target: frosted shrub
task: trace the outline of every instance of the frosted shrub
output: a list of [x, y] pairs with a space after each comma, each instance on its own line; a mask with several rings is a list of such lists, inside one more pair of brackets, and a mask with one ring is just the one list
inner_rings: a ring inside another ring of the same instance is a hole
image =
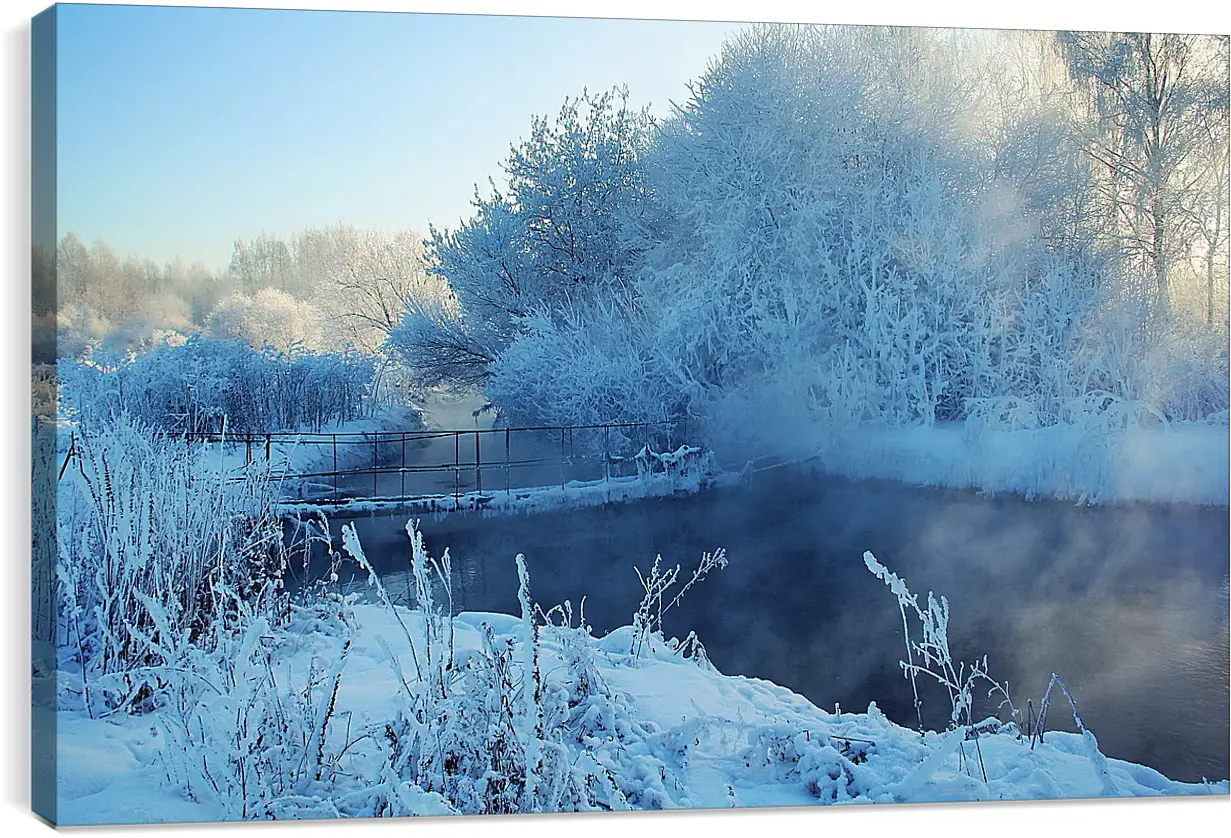
[[1025, 430], [1035, 430], [1045, 425], [1054, 423], [1055, 417], [1049, 422], [1047, 417], [1041, 416], [1036, 403], [1032, 400], [1011, 396], [978, 399], [967, 400], [967, 417], [964, 430], [969, 438], [977, 438], [982, 434], [990, 432]]
[[246, 343], [193, 337], [181, 346], [165, 345], [138, 356], [97, 353], [83, 361], [61, 360], [58, 375], [66, 407], [84, 426], [98, 430], [124, 413], [158, 430], [170, 432], [264, 432], [312, 427], [318, 429], [327, 422], [355, 418], [365, 411], [374, 373], [372, 359], [353, 353], [334, 354], [251, 349]]
[[609, 422], [659, 422], [675, 418], [681, 403], [680, 393], [667, 376], [655, 339], [644, 316], [637, 313], [632, 295], [624, 292], [589, 302], [565, 305], [559, 312], [540, 310], [520, 321], [523, 332], [508, 345], [491, 368], [491, 376], [484, 391], [500, 409], [502, 419], [512, 424], [537, 425], [603, 424]]
[[1231, 405], [1231, 390], [1226, 333], [1209, 327], [1181, 328], [1176, 323], [1164, 336], [1155, 350], [1148, 355], [1141, 371], [1144, 380], [1141, 388], [1144, 399], [1158, 408], [1159, 413], [1171, 421], [1199, 421], [1224, 416]]

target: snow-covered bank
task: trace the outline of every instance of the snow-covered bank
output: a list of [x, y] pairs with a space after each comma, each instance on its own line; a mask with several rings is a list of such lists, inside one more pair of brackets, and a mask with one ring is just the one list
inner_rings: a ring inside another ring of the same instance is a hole
[[[243, 443], [223, 444], [219, 455], [209, 458], [228, 474], [241, 474], [249, 461], [268, 468], [275, 479], [283, 475], [334, 471], [335, 466], [335, 451], [332, 444], [322, 444], [320, 434], [339, 435], [339, 443], [336, 449], [336, 468], [341, 470], [372, 465], [373, 451], [369, 444], [360, 444], [370, 435], [393, 432], [422, 430], [423, 424], [420, 411], [412, 407], [396, 405], [378, 405], [371, 408], [367, 416], [325, 424], [311, 436], [295, 442], [271, 441], [268, 459], [264, 446], [257, 442], [250, 448]], [[283, 485], [283, 493], [297, 495], [310, 490], [299, 481], [287, 480]], [[274, 435], [285, 439], [295, 432]]]
[[698, 491], [715, 482], [733, 483], [739, 476], [734, 474], [719, 474], [711, 452], [696, 447], [682, 446], [675, 451], [659, 453], [644, 448], [635, 459], [639, 474], [588, 481], [569, 481], [562, 485], [539, 486], [487, 492], [465, 492], [455, 496], [442, 494], [408, 498], [369, 498], [317, 503], [290, 501], [278, 504], [279, 512], [290, 515], [312, 515], [323, 510], [332, 516], [389, 512], [421, 513], [428, 514], [458, 511], [511, 512], [529, 512], [575, 507], [587, 507]]
[[1192, 423], [1110, 431], [1084, 430], [1064, 425], [1022, 430], [977, 430], [968, 425], [954, 424], [904, 428], [866, 428], [812, 437], [797, 447], [815, 452], [801, 458], [786, 457], [760, 463], [758, 467], [794, 460], [829, 474], [853, 478], [879, 478], [915, 485], [1014, 493], [1029, 498], [1047, 497], [1090, 503], [1139, 502], [1228, 505], [1231, 494], [1231, 437], [1227, 425]]
[[[683, 659], [673, 643], [657, 637], [633, 654], [635, 630], [626, 626], [598, 640], [578, 629], [542, 625], [539, 649], [547, 725], [556, 724], [576, 780], [583, 784], [582, 808], [677, 808], [1083, 797], [1227, 794], [1228, 785], [1175, 783], [1149, 768], [1108, 758], [1105, 780], [1080, 735], [1050, 731], [1042, 744], [1014, 736], [1012, 727], [978, 739], [983, 768], [978, 769], [973, 744], [954, 734], [916, 732], [894, 725], [873, 706], [859, 713], [823, 711], [789, 690], [762, 680], [720, 674], [702, 660]], [[391, 782], [379, 769], [381, 746], [366, 734], [384, 730], [406, 706], [402, 679], [417, 671], [399, 618], [423, 652], [425, 622], [419, 613], [359, 602], [352, 607], [354, 632], [345, 640], [302, 619], [270, 640], [272, 668], [288, 702], [296, 700], [288, 688], [315, 677], [317, 694], [328, 689], [332, 666], [343, 657], [325, 752], [342, 755], [331, 800], [290, 795], [271, 803], [280, 818], [375, 814], [345, 803], [366, 798], [361, 789]], [[64, 682], [59, 723], [59, 823], [66, 824], [191, 821], [233, 818], [237, 816], [205, 782], [188, 789], [167, 777], [161, 761], [170, 760], [173, 774], [188, 778], [202, 754], [184, 750], [171, 733], [177, 725], [166, 708], [150, 714], [88, 719], [74, 704], [70, 683]], [[524, 651], [521, 620], [504, 614], [461, 613], [452, 622], [455, 656], [463, 673], [485, 652], [484, 626], [490, 627], [495, 643], [513, 649], [512, 660]], [[404, 778], [393, 784], [407, 814], [442, 814], [458, 811], [445, 797]], [[210, 734], [208, 759], [222, 760], [232, 744], [221, 729]], [[232, 695], [203, 698], [220, 710], [235, 709]], [[591, 681], [584, 687], [577, 681], [583, 671]]]

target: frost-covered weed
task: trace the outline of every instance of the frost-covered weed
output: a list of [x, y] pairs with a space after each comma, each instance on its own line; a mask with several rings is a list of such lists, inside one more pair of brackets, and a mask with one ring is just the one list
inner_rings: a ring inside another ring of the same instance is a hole
[[[177, 702], [156, 717], [165, 740], [161, 755], [169, 777], [192, 798], [215, 801], [231, 819], [276, 818], [337, 813], [303, 808], [305, 803], [331, 805], [318, 794], [337, 780], [340, 761], [351, 741], [339, 741], [334, 731], [337, 694], [351, 645], [349, 634], [353, 627], [343, 607], [334, 635], [342, 640], [340, 651], [323, 660], [313, 655], [307, 671], [298, 670], [276, 659], [277, 650], [288, 642], [288, 633], [279, 631], [249, 601], [232, 593], [233, 618], [215, 622], [216, 639], [208, 648], [192, 648], [181, 667], [154, 668], [166, 682], [180, 688]], [[320, 618], [331, 610], [325, 601], [308, 607], [309, 617]]]
[[56, 607], [55, 595], [56, 557], [58, 545], [57, 532], [57, 503], [56, 486], [61, 466], [61, 456], [57, 449], [58, 430], [54, 424], [35, 417], [32, 421], [31, 456], [31, 624], [32, 639], [38, 643], [52, 643], [55, 639]]
[[[80, 706], [92, 716], [126, 713], [148, 715], [168, 776], [193, 799], [212, 801], [228, 819], [283, 817], [334, 779], [344, 744], [331, 734], [337, 693], [353, 627], [347, 603], [327, 589], [310, 589], [310, 600], [293, 601], [282, 585], [287, 560], [280, 523], [273, 511], [274, 488], [268, 471], [251, 465], [244, 481], [232, 481], [208, 462], [209, 449], [153, 433], [124, 415], [103, 433], [76, 437], [59, 492], [59, 551], [56, 557], [60, 666], [69, 691], [60, 701]], [[323, 629], [342, 644], [302, 671], [281, 658], [278, 651], [295, 637]]]
[[[926, 607], [920, 606], [917, 596], [909, 590], [904, 580], [879, 562], [869, 550], [863, 556], [867, 569], [885, 583], [897, 600], [901, 612], [907, 659], [901, 663], [904, 674], [910, 679], [919, 726], [923, 730], [922, 706], [917, 685], [917, 676], [924, 675], [934, 680], [946, 689], [951, 702], [950, 729], [963, 725], [970, 729], [974, 724], [973, 691], [975, 686], [984, 682], [991, 685], [989, 695], [999, 695], [1002, 699], [1000, 706], [1008, 708], [1014, 720], [1019, 715], [1010, 698], [1007, 683], [1001, 684], [988, 675], [986, 658], [969, 664], [954, 661], [950, 652], [948, 636], [949, 608], [947, 599], [943, 595], [937, 600], [929, 590]], [[919, 640], [912, 640], [907, 612], [913, 613], [919, 622], [921, 636]]]
[[[956, 741], [959, 762], [973, 777], [973, 760], [966, 754], [964, 742], [972, 740], [984, 784], [988, 779], [979, 744], [980, 733], [1010, 732], [1021, 740], [1024, 726], [1032, 750], [1037, 740], [1042, 743], [1053, 690], [1058, 687], [1068, 701], [1085, 753], [1094, 768], [1104, 795], [1115, 796], [1117, 792], [1106, 758], [1099, 750], [1096, 738], [1085, 726], [1074, 697], [1059, 677], [1053, 673], [1040, 703], [1038, 715], [1034, 715], [1033, 702], [1028, 703], [1028, 713], [1024, 715], [1011, 701], [1008, 682], [996, 682], [988, 673], [986, 656], [969, 664], [953, 662], [948, 643], [949, 606], [943, 595], [938, 602], [930, 591], [925, 610], [902, 578], [880, 563], [870, 551], [865, 551], [863, 560], [869, 571], [882, 580], [896, 597], [902, 616], [907, 659], [899, 664], [910, 679], [921, 733], [923, 722], [916, 677], [923, 674], [944, 686], [949, 695], [952, 707], [949, 728]], [[1008, 708], [1012, 722], [1003, 725], [994, 715], [976, 723], [974, 713], [974, 687], [989, 684], [987, 698], [1000, 697], [997, 710]], [[922, 639], [912, 640], [907, 615], [909, 610], [918, 618]], [[946, 749], [942, 747], [928, 759], [939, 759]]]
[[270, 476], [252, 467], [246, 481], [230, 482], [205, 463], [206, 449], [153, 435], [148, 428], [123, 417], [103, 433], [77, 438], [58, 492], [57, 587], [60, 648], [67, 648], [81, 678], [84, 704], [91, 714], [129, 704], [147, 705], [162, 687], [153, 668], [177, 664], [183, 654], [206, 643], [216, 620], [229, 619], [230, 590], [241, 596], [258, 595], [266, 586], [276, 585], [282, 568], [281, 533], [272, 509], [274, 495]]
[[[661, 640], [663, 615], [678, 603], [686, 592], [703, 579], [712, 570], [725, 568], [727, 564], [725, 548], [718, 548], [714, 553], [704, 552], [691, 576], [664, 605], [664, 599], [679, 580], [680, 565], [667, 569], [660, 568], [661, 556], [657, 556], [647, 574], [643, 574], [639, 568], [633, 567], [644, 590], [644, 596], [633, 616], [633, 635], [630, 654], [637, 659], [653, 637], [658, 636]], [[694, 633], [690, 633], [683, 643], [674, 644], [673, 650], [702, 661], [706, 660], [704, 650]]]
[[[402, 667], [397, 649], [385, 646], [385, 654], [401, 688], [401, 708], [393, 718], [370, 721], [363, 734], [375, 752], [367, 770], [375, 775], [362, 787], [333, 797], [344, 814], [379, 816], [434, 812], [491, 813], [675, 807], [683, 787], [673, 778], [686, 762], [684, 734], [635, 721], [626, 698], [612, 691], [598, 673], [593, 639], [584, 625], [574, 626], [571, 604], [543, 610], [531, 599], [529, 575], [522, 556], [517, 556], [520, 614], [512, 634], [498, 635], [488, 623], [481, 626], [479, 648], [460, 654], [455, 647], [450, 567], [447, 557], [436, 560], [427, 553], [415, 524], [408, 524], [417, 610], [400, 614], [367, 561], [352, 526], [344, 529], [344, 549], [367, 571], [378, 600], [400, 626], [416, 671], [413, 676]], [[707, 569], [721, 559], [710, 557]]]

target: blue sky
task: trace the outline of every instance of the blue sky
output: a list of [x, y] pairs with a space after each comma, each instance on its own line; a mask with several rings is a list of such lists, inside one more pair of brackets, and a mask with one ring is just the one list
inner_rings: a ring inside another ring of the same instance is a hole
[[286, 236], [305, 226], [347, 222], [363, 227], [400, 228], [454, 227], [467, 215], [475, 184], [497, 175], [511, 143], [527, 135], [532, 114], [555, 114], [565, 97], [626, 83], [635, 106], [650, 103], [658, 115], [687, 96], [686, 82], [700, 76], [734, 25], [718, 23], [164, 7], [63, 5], [58, 23], [58, 227], [89, 241], [101, 237], [122, 255], [132, 253], [162, 261], [177, 255], [223, 268], [235, 238], [267, 231]]

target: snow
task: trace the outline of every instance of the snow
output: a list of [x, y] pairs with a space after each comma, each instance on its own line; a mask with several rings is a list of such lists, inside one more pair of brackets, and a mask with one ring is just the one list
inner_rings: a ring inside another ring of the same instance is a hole
[[[1107, 758], [1094, 760], [1080, 735], [1054, 731], [1035, 744], [1010, 732], [983, 734], [976, 744], [957, 733], [920, 733], [894, 725], [872, 704], [862, 713], [830, 713], [787, 689], [759, 679], [720, 674], [707, 664], [680, 658], [660, 636], [639, 657], [630, 654], [631, 626], [596, 639], [585, 636], [599, 677], [606, 686], [607, 701], [594, 706], [610, 729], [637, 722], [621, 743], [626, 758], [609, 761], [621, 789], [645, 792], [642, 800], [664, 807], [713, 808], [852, 803], [1228, 794], [1228, 783], [1192, 784], [1174, 782], [1150, 768]], [[90, 719], [64, 701], [59, 713], [58, 791], [60, 825], [225, 820], [226, 812], [200, 790], [193, 800], [161, 770], [165, 708], [149, 714]], [[360, 602], [352, 605], [356, 629], [341, 674], [334, 716], [349, 718], [349, 730], [395, 717], [403, 696], [385, 650], [396, 649], [404, 672], [414, 672], [399, 620], [379, 604]], [[485, 623], [498, 639], [522, 643], [523, 621], [507, 615], [467, 612], [452, 620], [458, 660], [479, 652]], [[320, 632], [278, 642], [282, 665], [304, 673], [315, 660], [336, 658], [342, 639]], [[546, 690], [568, 688], [563, 628], [543, 627], [540, 651]], [[407, 784], [401, 801], [411, 811], [430, 815], [452, 810], [441, 797]], [[401, 619], [418, 643], [423, 641], [421, 616], [399, 608]], [[610, 741], [593, 739], [593, 755], [605, 760]], [[575, 742], [568, 745], [576, 762], [588, 746]]]
[[288, 501], [278, 505], [279, 510], [288, 515], [311, 514], [324, 510], [333, 515], [343, 515], [403, 511], [410, 513], [445, 513], [457, 511], [477, 511], [503, 514], [512, 512], [526, 513], [548, 509], [585, 507], [697, 491], [716, 481], [730, 481], [736, 475], [718, 475], [711, 453], [695, 447], [681, 446], [676, 451], [659, 454], [645, 449], [638, 462], [639, 475], [587, 481], [569, 481], [562, 485], [529, 487], [483, 493], [467, 492], [456, 496], [443, 494], [411, 498], [364, 498], [331, 503], [316, 503]]
[[[321, 434], [335, 434], [344, 439], [354, 440], [372, 434], [420, 430], [423, 426], [421, 412], [416, 408], [397, 405], [375, 405], [369, 411], [369, 415], [349, 420], [326, 423], [314, 436]], [[320, 445], [309, 442], [295, 443], [271, 442], [269, 461], [265, 457], [264, 443], [254, 443], [251, 452], [252, 461], [261, 464], [267, 463], [273, 475], [300, 473], [327, 472], [333, 470], [333, 449], [331, 445]], [[242, 474], [249, 455], [246, 445], [242, 443], [223, 445], [221, 457], [211, 457], [211, 462], [218, 462], [221, 469], [230, 474]], [[339, 444], [337, 467], [342, 469], [371, 465], [371, 448], [363, 445]], [[279, 433], [272, 436], [286, 439], [294, 433]]]

